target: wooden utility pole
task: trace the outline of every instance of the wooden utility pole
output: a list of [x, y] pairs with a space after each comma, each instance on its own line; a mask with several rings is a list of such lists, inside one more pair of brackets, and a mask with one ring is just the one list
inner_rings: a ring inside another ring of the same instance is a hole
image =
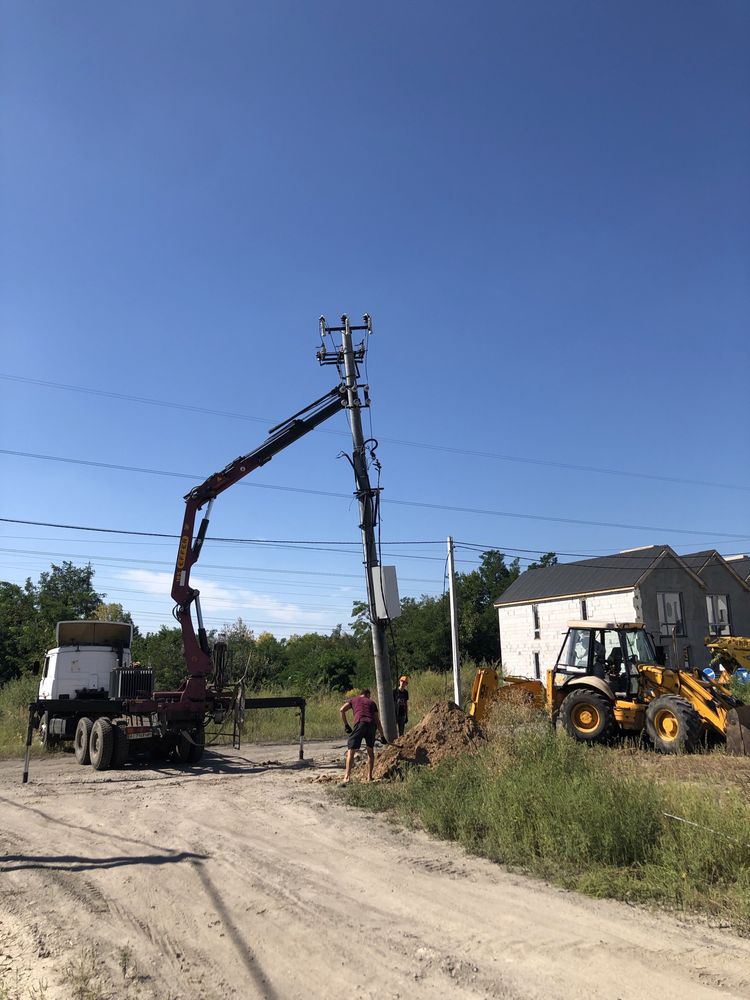
[[455, 575], [453, 538], [449, 536], [447, 540], [448, 548], [448, 568], [452, 647], [453, 676], [454, 680], [454, 701], [460, 707], [461, 688], [460, 683], [460, 670], [457, 615], [457, 605], [455, 589]]
[[[351, 460], [355, 479], [355, 495], [358, 500], [366, 580], [367, 598], [371, 631], [378, 702], [382, 725], [387, 739], [392, 742], [397, 736], [397, 731], [386, 635], [387, 620], [378, 617], [374, 588], [379, 561], [375, 529], [379, 515], [379, 489], [373, 489], [369, 479], [366, 446], [362, 428], [361, 408], [369, 406], [368, 386], [359, 384], [359, 363], [365, 358], [366, 346], [364, 342], [355, 349], [352, 343], [352, 331], [372, 332], [371, 318], [365, 313], [363, 326], [351, 326], [347, 316], [343, 314], [340, 327], [328, 327], [323, 316], [320, 320], [320, 329], [323, 346], [318, 353], [320, 364], [336, 364], [346, 388], [347, 398], [346, 406], [349, 416], [353, 445]], [[327, 349], [325, 336], [341, 333], [341, 349]], [[360, 399], [359, 388], [364, 389], [364, 399]]]

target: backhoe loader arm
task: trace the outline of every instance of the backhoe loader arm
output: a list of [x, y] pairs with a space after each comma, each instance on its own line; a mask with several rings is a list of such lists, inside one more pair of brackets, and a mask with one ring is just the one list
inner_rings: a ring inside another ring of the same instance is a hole
[[[213, 502], [218, 495], [258, 468], [267, 463], [278, 453], [341, 410], [346, 403], [346, 388], [339, 384], [328, 393], [271, 430], [267, 440], [253, 451], [237, 458], [220, 471], [213, 474], [185, 496], [186, 506], [171, 593], [176, 605], [174, 613], [181, 626], [185, 660], [188, 676], [181, 700], [198, 703], [204, 699], [206, 679], [212, 671], [211, 653], [200, 609], [199, 592], [190, 587], [190, 572], [200, 555], [208, 527]], [[194, 539], [194, 526], [197, 513], [207, 503], [208, 507]], [[198, 622], [197, 635], [191, 616], [191, 606], [195, 602]]]
[[704, 642], [709, 651], [729, 673], [733, 673], [738, 667], [750, 670], [750, 638], [737, 636], [723, 636], [719, 637], [707, 637]]

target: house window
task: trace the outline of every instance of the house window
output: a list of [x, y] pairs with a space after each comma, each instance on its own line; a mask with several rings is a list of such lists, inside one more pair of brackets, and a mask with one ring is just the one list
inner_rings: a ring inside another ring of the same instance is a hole
[[540, 656], [539, 652], [533, 652], [534, 670], [534, 677], [539, 680], [541, 676], [540, 667]]
[[538, 605], [534, 604], [532, 606], [533, 621], [534, 633], [534, 639], [540, 639], [540, 623], [539, 616]]
[[657, 600], [659, 620], [660, 636], [684, 635], [683, 617], [681, 595], [677, 593], [668, 593], [657, 593]]
[[729, 600], [728, 595], [706, 595], [706, 601], [708, 621], [709, 635], [714, 636], [731, 635], [731, 626], [729, 614]]
[[588, 620], [587, 606], [587, 602], [585, 598], [580, 600], [580, 610], [581, 620]]

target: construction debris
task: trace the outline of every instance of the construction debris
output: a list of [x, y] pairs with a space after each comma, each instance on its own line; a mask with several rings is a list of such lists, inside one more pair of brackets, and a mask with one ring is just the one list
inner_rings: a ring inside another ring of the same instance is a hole
[[[469, 752], [476, 752], [485, 741], [482, 731], [474, 719], [468, 716], [453, 702], [439, 702], [433, 706], [421, 721], [396, 741], [385, 746], [377, 752], [373, 778], [380, 780], [403, 778], [409, 766], [433, 766], [443, 759]], [[365, 781], [367, 774], [367, 764], [366, 759], [353, 773], [354, 780]]]

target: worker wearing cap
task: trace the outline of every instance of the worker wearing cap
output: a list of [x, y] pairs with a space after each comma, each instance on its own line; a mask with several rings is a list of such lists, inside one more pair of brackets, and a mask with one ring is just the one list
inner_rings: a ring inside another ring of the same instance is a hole
[[408, 701], [409, 697], [408, 686], [409, 677], [403, 674], [399, 679], [399, 685], [393, 692], [394, 704], [397, 727], [399, 736], [403, 736], [406, 723], [408, 722]]
[[[385, 745], [387, 741], [382, 728], [377, 705], [370, 697], [370, 689], [364, 688], [361, 695], [352, 697], [341, 706], [340, 713], [348, 736], [345, 772], [343, 783], [348, 784], [355, 751], [360, 749], [362, 741], [365, 741], [368, 758], [368, 781], [373, 781], [374, 755], [374, 746], [376, 731]], [[349, 724], [346, 717], [348, 710], [352, 710], [355, 724], [353, 730]]]

